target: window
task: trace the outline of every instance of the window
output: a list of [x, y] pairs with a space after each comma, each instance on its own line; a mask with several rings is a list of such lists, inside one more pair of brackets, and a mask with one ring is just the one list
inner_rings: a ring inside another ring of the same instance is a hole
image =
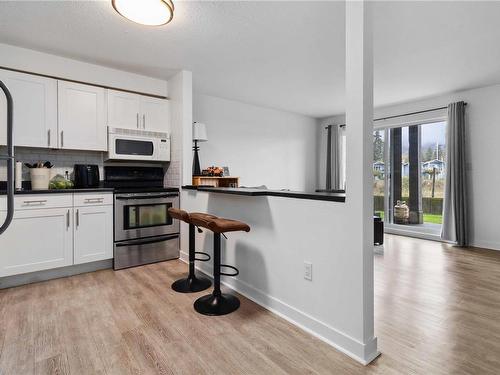
[[445, 177], [446, 171], [446, 145], [445, 140], [446, 122], [442, 120], [434, 120], [404, 125], [377, 128], [374, 132], [373, 139], [374, 152], [373, 159], [373, 187], [375, 215], [382, 217], [389, 228], [411, 231], [438, 236], [441, 230]]

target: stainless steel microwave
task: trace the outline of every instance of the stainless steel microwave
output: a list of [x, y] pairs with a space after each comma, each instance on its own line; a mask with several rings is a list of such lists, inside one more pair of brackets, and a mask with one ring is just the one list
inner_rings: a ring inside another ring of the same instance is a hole
[[167, 133], [142, 130], [108, 127], [108, 159], [113, 160], [155, 161], [162, 162], [170, 161], [170, 135]]

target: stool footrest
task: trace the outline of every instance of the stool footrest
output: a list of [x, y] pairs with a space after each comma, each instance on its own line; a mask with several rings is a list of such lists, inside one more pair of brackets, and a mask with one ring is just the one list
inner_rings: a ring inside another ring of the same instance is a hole
[[206, 262], [211, 260], [211, 258], [210, 254], [203, 252], [195, 252], [195, 255], [202, 255], [206, 257], [207, 258], [199, 258], [195, 257], [195, 261], [199, 261]]
[[224, 268], [229, 268], [235, 271], [234, 273], [230, 273], [220, 272], [220, 276], [221, 275], [227, 276], [234, 277], [238, 275], [239, 275], [239, 270], [235, 267], [230, 265], [222, 264], [221, 263], [220, 268], [226, 267]]

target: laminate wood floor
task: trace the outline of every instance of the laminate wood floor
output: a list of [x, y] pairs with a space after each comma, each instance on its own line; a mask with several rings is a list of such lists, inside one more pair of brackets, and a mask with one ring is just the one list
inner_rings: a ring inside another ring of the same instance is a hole
[[196, 314], [191, 307], [196, 295], [177, 294], [169, 289], [170, 283], [185, 273], [186, 266], [177, 260], [117, 272], [106, 270], [4, 290], [0, 291], [0, 374], [267, 374], [500, 374], [500, 252], [457, 249], [435, 242], [388, 235], [384, 255], [375, 257], [375, 286], [376, 330], [382, 355], [371, 365], [364, 367], [317, 339], [242, 297], [242, 306], [236, 313], [223, 317], [207, 317]]

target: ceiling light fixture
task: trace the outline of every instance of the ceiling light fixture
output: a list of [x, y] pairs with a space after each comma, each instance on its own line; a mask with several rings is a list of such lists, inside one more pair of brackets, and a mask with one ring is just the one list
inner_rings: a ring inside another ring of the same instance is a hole
[[170, 22], [173, 18], [174, 6], [172, 0], [112, 0], [112, 6], [122, 16], [132, 21], [143, 25], [154, 26], [164, 25]]

